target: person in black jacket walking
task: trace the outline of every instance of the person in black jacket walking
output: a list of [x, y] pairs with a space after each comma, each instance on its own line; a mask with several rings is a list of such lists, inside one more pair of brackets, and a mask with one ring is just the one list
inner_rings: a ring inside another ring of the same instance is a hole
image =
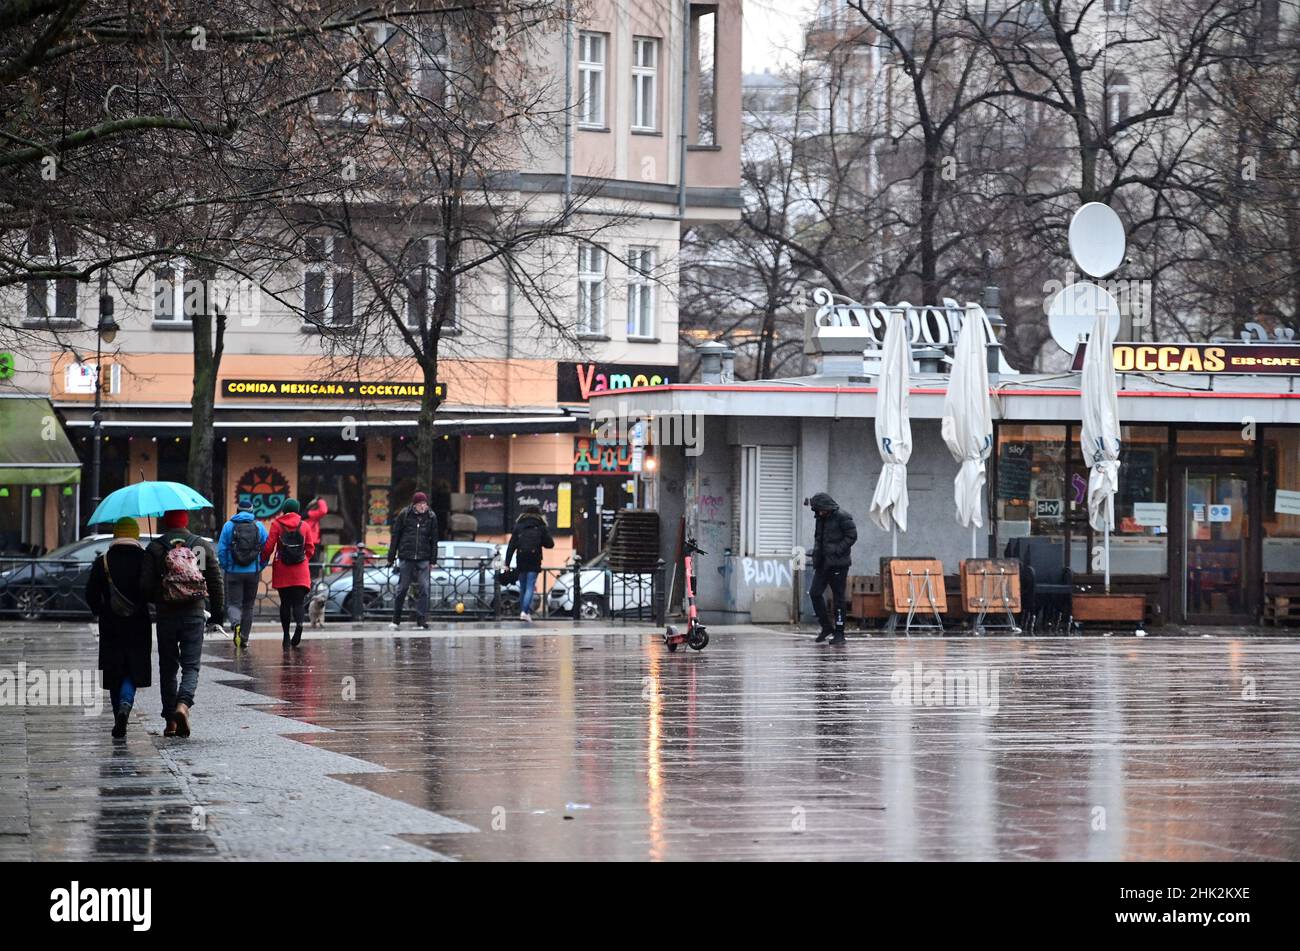
[[427, 495], [423, 492], [415, 492], [411, 505], [399, 512], [393, 520], [387, 563], [391, 569], [395, 559], [400, 560], [398, 585], [395, 597], [393, 619], [389, 626], [392, 631], [400, 629], [403, 606], [409, 589], [414, 582], [416, 588], [416, 611], [418, 628], [428, 629], [427, 617], [429, 608], [429, 575], [431, 565], [436, 563], [438, 540], [438, 525], [436, 517], [429, 507]]
[[[809, 592], [821, 629], [815, 641], [821, 642], [830, 637], [830, 644], [844, 643], [845, 597], [848, 572], [851, 564], [850, 550], [857, 539], [857, 531], [852, 517], [841, 509], [832, 497], [825, 493], [817, 493], [809, 500], [816, 522], [814, 545], [812, 555], [814, 572]], [[829, 585], [834, 603], [834, 627], [825, 608], [824, 592]]]
[[98, 620], [99, 636], [99, 668], [103, 673], [103, 684], [109, 690], [114, 716], [113, 737], [119, 739], [125, 736], [137, 689], [151, 686], [152, 626], [147, 605], [141, 593], [140, 580], [145, 552], [139, 541], [139, 528], [134, 518], [118, 519], [114, 526], [114, 540], [103, 554], [92, 563], [86, 591], [87, 605]]
[[555, 544], [549, 532], [546, 520], [537, 506], [530, 506], [518, 518], [506, 551], [504, 563], [508, 568], [513, 556], [516, 560], [516, 567], [519, 573], [521, 620], [531, 621], [531, 608], [536, 578], [541, 569], [543, 547], [550, 550]]

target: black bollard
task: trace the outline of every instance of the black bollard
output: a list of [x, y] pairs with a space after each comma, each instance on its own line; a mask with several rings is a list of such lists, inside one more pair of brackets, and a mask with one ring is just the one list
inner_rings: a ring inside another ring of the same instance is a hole
[[581, 558], [575, 551], [574, 559], [573, 600], [573, 620], [578, 622], [581, 618]]
[[365, 551], [363, 543], [358, 542], [355, 550], [352, 566], [352, 597], [351, 614], [354, 623], [363, 623], [365, 611], [364, 602], [364, 573]]

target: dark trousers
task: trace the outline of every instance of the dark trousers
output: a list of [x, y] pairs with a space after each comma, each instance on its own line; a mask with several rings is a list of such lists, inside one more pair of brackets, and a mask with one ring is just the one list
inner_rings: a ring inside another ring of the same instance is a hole
[[[230, 571], [225, 574], [227, 612], [232, 628], [232, 633], [239, 632], [244, 633], [251, 629], [255, 612], [255, 603], [260, 583], [260, 572], [238, 572]], [[240, 628], [241, 623], [246, 628]]]
[[[159, 658], [160, 688], [162, 703], [162, 717], [171, 718], [178, 702], [193, 707], [198, 681], [205, 623], [203, 615], [189, 615], [169, 616], [158, 616], [156, 624]], [[179, 689], [177, 683], [178, 671], [180, 675]]]
[[402, 559], [399, 564], [399, 579], [395, 598], [393, 619], [394, 623], [400, 623], [404, 604], [409, 589], [414, 582], [416, 589], [416, 618], [422, 624], [427, 618], [429, 607], [429, 581], [430, 561], [414, 561]]
[[295, 626], [295, 633], [300, 633], [304, 623], [304, 614], [305, 598], [309, 588], [302, 586], [293, 586], [279, 589], [280, 605], [279, 613], [284, 637], [289, 637], [291, 619]]
[[[840, 568], [816, 568], [813, 574], [809, 592], [817, 617], [823, 630], [843, 631], [846, 607], [845, 601], [848, 567]], [[824, 593], [828, 585], [832, 594], [834, 609], [834, 625], [830, 620], [824, 598]]]

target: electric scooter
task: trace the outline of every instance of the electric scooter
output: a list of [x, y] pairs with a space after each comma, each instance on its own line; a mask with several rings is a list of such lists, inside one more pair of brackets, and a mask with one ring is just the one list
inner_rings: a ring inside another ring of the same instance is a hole
[[688, 538], [684, 546], [685, 579], [687, 599], [687, 622], [685, 630], [680, 632], [672, 625], [667, 625], [664, 637], [664, 642], [670, 652], [675, 652], [680, 644], [686, 643], [691, 649], [699, 651], [708, 645], [709, 639], [705, 626], [699, 622], [694, 593], [696, 581], [693, 570], [693, 554], [703, 555], [708, 554], [697, 547], [693, 539]]

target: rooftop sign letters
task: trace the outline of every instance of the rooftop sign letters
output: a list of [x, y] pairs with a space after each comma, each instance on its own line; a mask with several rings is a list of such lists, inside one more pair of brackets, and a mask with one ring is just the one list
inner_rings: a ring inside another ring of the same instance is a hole
[[[366, 400], [421, 400], [425, 387], [421, 382], [399, 381], [365, 382], [318, 380], [266, 380], [222, 379], [221, 384], [221, 396], [230, 399], [262, 398], [267, 399], [306, 399], [351, 401]], [[440, 401], [446, 400], [446, 384], [436, 383], [435, 398]]]
[[[1300, 375], [1300, 346], [1283, 344], [1141, 344], [1116, 342], [1112, 346], [1114, 367], [1117, 372], [1160, 372]], [[1082, 369], [1086, 344], [1080, 344], [1075, 353], [1072, 370]]]

